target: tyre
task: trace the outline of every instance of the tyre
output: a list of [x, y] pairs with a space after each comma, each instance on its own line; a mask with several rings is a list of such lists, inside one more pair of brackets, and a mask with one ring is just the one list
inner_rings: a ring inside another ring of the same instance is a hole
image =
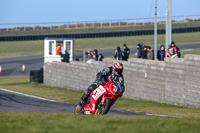
[[[97, 107], [98, 107], [98, 108], [95, 114], [97, 115], [102, 114], [107, 114], [110, 109], [110, 108], [112, 105], [112, 100], [108, 98], [106, 99], [104, 104], [101, 104], [101, 102], [99, 103]], [[102, 105], [99, 105], [100, 104]]]
[[74, 112], [74, 114], [84, 114], [82, 110], [82, 106], [81, 108], [78, 104]]

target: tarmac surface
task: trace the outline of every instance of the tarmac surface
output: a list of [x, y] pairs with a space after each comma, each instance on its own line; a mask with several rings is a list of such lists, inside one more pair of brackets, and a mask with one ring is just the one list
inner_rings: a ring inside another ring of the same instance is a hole
[[[63, 103], [51, 100], [38, 97], [21, 93], [16, 92], [5, 89], [0, 88], [0, 112], [45, 112], [49, 113], [54, 112], [61, 112], [73, 114], [75, 110], [76, 106], [77, 105], [71, 104]], [[121, 110], [112, 109], [107, 113], [110, 115], [126, 115], [143, 116], [147, 114], [142, 113], [138, 113], [125, 111]]]
[[[25, 56], [15, 57], [4, 58], [0, 58], [0, 63], [2, 71], [1, 73], [0, 71], [0, 76], [27, 76], [30, 74], [30, 70], [41, 70], [39, 69], [43, 67], [44, 58], [43, 55], [33, 55], [29, 56]], [[189, 50], [200, 49], [200, 43], [195, 43], [197, 44], [183, 44], [177, 45], [180, 49], [181, 50]], [[99, 50], [98, 53], [102, 53], [104, 56], [105, 57], [113, 57], [113, 56], [115, 49], [102, 49], [104, 50]], [[136, 51], [136, 47], [132, 47], [131, 49], [130, 47], [131, 54], [134, 54]], [[76, 51], [75, 54], [75, 56], [82, 56], [83, 53], [79, 52], [81, 51]], [[22, 65], [25, 64], [25, 70], [26, 71], [22, 72]]]

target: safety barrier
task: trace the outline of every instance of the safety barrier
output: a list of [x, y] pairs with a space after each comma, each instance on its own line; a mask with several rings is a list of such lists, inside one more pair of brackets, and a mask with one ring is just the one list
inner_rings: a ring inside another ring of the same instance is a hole
[[[47, 37], [50, 38], [72, 38], [76, 39], [87, 38], [97, 38], [114, 37], [131, 36], [149, 35], [153, 35], [154, 33], [154, 29], [149, 29], [147, 30], [137, 30], [123, 31], [105, 32], [87, 33], [77, 33], [59, 34], [55, 34], [37, 35], [29, 35], [11, 36], [0, 36], [0, 41], [23, 41], [40, 40], [45, 40], [43, 39]], [[172, 33], [183, 33], [196, 32], [200, 32], [200, 26], [198, 27], [190, 27], [178, 28], [174, 28], [172, 29]], [[160, 34], [165, 34], [165, 29], [158, 29], [157, 33]]]

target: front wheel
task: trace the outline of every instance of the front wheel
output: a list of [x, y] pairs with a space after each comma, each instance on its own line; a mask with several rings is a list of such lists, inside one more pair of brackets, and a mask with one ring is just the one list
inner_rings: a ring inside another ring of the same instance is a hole
[[107, 114], [110, 109], [110, 108], [112, 105], [112, 100], [108, 98], [105, 100], [105, 103], [101, 104], [101, 102], [99, 103], [97, 107], [98, 107], [95, 113], [96, 115], [103, 114]]
[[83, 110], [81, 106], [77, 105], [76, 110], [75, 108], [74, 114], [83, 114]]

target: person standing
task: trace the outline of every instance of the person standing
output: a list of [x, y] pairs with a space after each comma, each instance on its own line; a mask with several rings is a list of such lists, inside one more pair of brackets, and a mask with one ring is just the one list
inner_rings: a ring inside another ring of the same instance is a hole
[[94, 49], [93, 54], [93, 58], [96, 60], [94, 61], [98, 61], [98, 50], [96, 49]]
[[98, 56], [98, 61], [103, 61], [104, 56], [103, 55], [101, 52]]
[[114, 57], [116, 60], [122, 60], [123, 57], [122, 52], [120, 46], [119, 47], [118, 45], [117, 50], [115, 50]]
[[181, 56], [180, 50], [178, 46], [174, 44], [176, 43], [173, 41], [172, 40], [171, 44], [174, 49], [176, 54], [177, 54], [178, 58], [182, 57]]
[[154, 52], [149, 45], [148, 47], [147, 45], [147, 59], [150, 60], [154, 60]]
[[163, 45], [161, 45], [159, 50], [157, 52], [157, 59], [160, 61], [164, 61], [165, 55], [166, 55], [165, 46]]
[[62, 52], [60, 53], [62, 62], [66, 62], [69, 63], [69, 52], [68, 54], [67, 50], [65, 50], [65, 54], [62, 54]]
[[137, 58], [141, 58], [142, 54], [142, 44], [143, 46], [142, 42], [139, 42], [137, 45], [137, 52], [134, 54], [137, 55]]
[[130, 50], [127, 46], [126, 44], [123, 44], [124, 51], [123, 52], [123, 60], [128, 61], [129, 56], [130, 54]]
[[173, 58], [177, 58], [178, 56], [175, 52], [174, 46], [173, 48], [171, 44], [169, 44], [169, 47], [166, 51], [168, 57]]
[[60, 43], [56, 48], [56, 55], [60, 55], [61, 51], [61, 48]]
[[141, 58], [143, 59], [147, 59], [147, 46], [144, 46], [142, 50], [142, 53]]

